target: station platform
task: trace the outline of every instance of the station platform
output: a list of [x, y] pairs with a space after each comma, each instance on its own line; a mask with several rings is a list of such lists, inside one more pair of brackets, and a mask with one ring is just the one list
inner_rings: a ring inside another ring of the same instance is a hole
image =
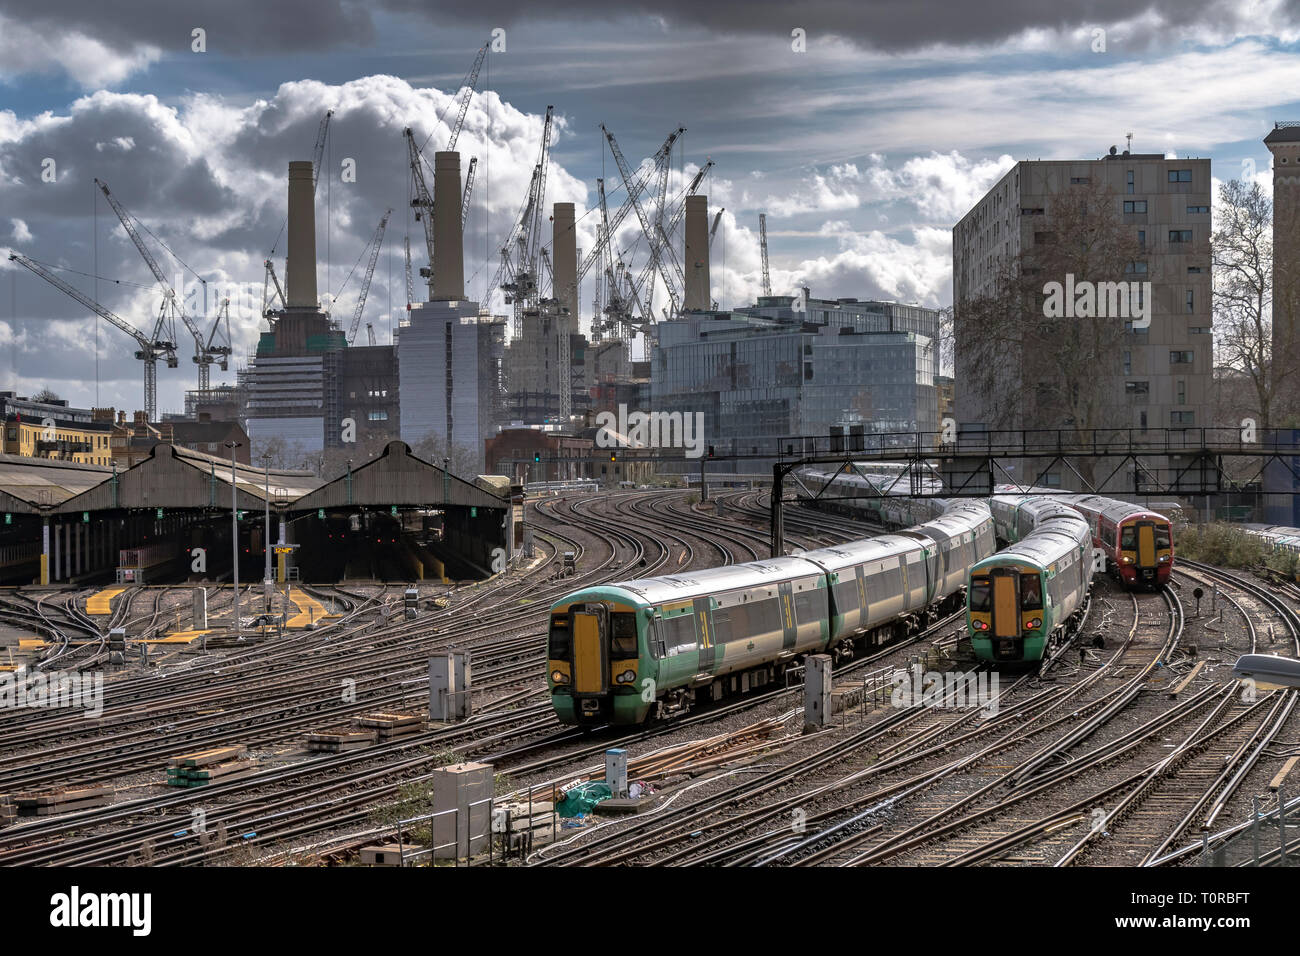
[[337, 618], [342, 615], [328, 612], [322, 603], [310, 595], [296, 588], [290, 595], [290, 602], [298, 609], [298, 613], [289, 617], [285, 623], [285, 628], [306, 628], [313, 622], [320, 622], [328, 618]]

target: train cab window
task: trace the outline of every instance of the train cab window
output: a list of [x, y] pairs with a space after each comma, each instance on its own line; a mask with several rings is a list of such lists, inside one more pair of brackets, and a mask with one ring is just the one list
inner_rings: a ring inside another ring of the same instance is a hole
[[610, 653], [612, 659], [621, 658], [629, 658], [638, 656], [638, 647], [636, 614], [627, 612], [616, 612], [611, 615], [610, 642]]
[[988, 612], [991, 608], [991, 588], [989, 579], [985, 577], [972, 579], [969, 595], [969, 607], [971, 611], [982, 612]]
[[552, 618], [548, 642], [549, 650], [549, 658], [553, 660], [563, 660], [568, 659], [571, 653], [571, 635], [570, 622], [566, 614], [556, 614]]
[[1029, 610], [1042, 608], [1041, 584], [1040, 575], [1036, 574], [1022, 574], [1020, 576], [1020, 606], [1022, 610]]
[[1169, 525], [1158, 525], [1155, 529], [1155, 547], [1158, 549], [1167, 549], [1171, 547], [1170, 530]]
[[1129, 525], [1123, 528], [1121, 533], [1120, 546], [1122, 550], [1134, 550], [1136, 547], [1136, 527]]

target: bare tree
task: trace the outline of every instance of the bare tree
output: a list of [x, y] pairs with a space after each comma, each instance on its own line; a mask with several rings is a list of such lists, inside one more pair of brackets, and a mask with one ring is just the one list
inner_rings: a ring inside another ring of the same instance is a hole
[[1294, 322], [1286, 322], [1277, 330], [1281, 338], [1275, 341], [1272, 300], [1274, 284], [1271, 201], [1256, 182], [1247, 184], [1239, 179], [1221, 184], [1212, 247], [1215, 334], [1218, 364], [1235, 374], [1219, 377], [1236, 385], [1234, 397], [1245, 402], [1228, 411], [1232, 418], [1239, 418], [1243, 411], [1255, 418], [1260, 428], [1270, 428], [1295, 371], [1290, 362], [1273, 360], [1275, 347], [1282, 355], [1291, 354], [1295, 344]]
[[444, 458], [450, 459], [447, 465], [449, 471], [456, 476], [467, 479], [471, 479], [482, 471], [482, 450], [477, 451], [462, 444], [452, 443], [449, 448], [447, 441], [440, 435], [432, 431], [412, 445], [412, 453], [417, 457], [441, 467], [444, 465]]
[[61, 397], [54, 391], [47, 387], [43, 387], [32, 397], [32, 401], [39, 403], [47, 403], [61, 401]]

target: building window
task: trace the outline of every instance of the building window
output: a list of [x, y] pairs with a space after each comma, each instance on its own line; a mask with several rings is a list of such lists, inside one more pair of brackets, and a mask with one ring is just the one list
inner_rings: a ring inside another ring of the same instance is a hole
[[1170, 351], [1170, 364], [1191, 364], [1194, 359], [1194, 350], [1183, 350], [1181, 351]]
[[1182, 379], [1177, 380], [1176, 391], [1177, 397], [1176, 404], [1182, 405], [1186, 404], [1186, 382]]
[[1128, 214], [1141, 213], [1146, 213], [1148, 210], [1146, 200], [1131, 200], [1129, 201], [1124, 201], [1123, 208], [1124, 213]]
[[1195, 413], [1191, 411], [1171, 411], [1171, 426], [1189, 426], [1194, 425], [1194, 421]]
[[1194, 312], [1194, 290], [1190, 289], [1186, 290], [1185, 303], [1186, 312], [1190, 314]]
[[1022, 207], [1021, 214], [1025, 216], [1038, 215], [1044, 215], [1045, 210], [1041, 207], [1036, 207], [1032, 208], [1028, 207]]
[[1126, 274], [1146, 274], [1148, 271], [1148, 263], [1145, 261], [1135, 261], [1127, 264], [1125, 268]]
[[1054, 488], [1059, 488], [1061, 485], [1061, 475], [1054, 473], [1050, 473], [1042, 476], [1042, 482], [1045, 487]]
[[1130, 169], [1127, 171], [1126, 180], [1126, 193], [1132, 195], [1135, 191], [1135, 180], [1134, 171]]
[[1169, 243], [1188, 243], [1192, 241], [1192, 230], [1169, 230]]
[[1204, 270], [1202, 267], [1196, 266], [1190, 266], [1186, 269], [1188, 274], [1202, 274]]
[[1192, 214], [1208, 214], [1211, 208], [1207, 205], [1189, 205], [1187, 208], [1187, 213]]
[[1146, 430], [1148, 427], [1148, 419], [1146, 410], [1141, 410], [1139, 413], [1139, 426], [1142, 430]]
[[368, 412], [368, 421], [386, 421], [388, 417], [386, 410], [372, 410]]
[[1132, 353], [1128, 349], [1123, 352], [1123, 374], [1127, 375], [1131, 374], [1132, 368], [1132, 361], [1131, 363]]
[[1149, 393], [1149, 382], [1145, 381], [1131, 381], [1125, 383], [1125, 391], [1127, 396], [1131, 398], [1142, 397], [1146, 397]]
[[1137, 234], [1139, 246], [1145, 247], [1146, 243], [1146, 230], [1139, 230]]
[[1173, 183], [1192, 182], [1192, 169], [1170, 169], [1168, 172], [1168, 182]]
[[1090, 184], [1091, 180], [1090, 177], [1071, 177], [1070, 182], [1073, 185]]

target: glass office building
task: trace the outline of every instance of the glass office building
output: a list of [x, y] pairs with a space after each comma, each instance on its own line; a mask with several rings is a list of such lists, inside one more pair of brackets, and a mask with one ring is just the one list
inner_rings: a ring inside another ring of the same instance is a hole
[[785, 296], [760, 298], [756, 306], [730, 312], [691, 313], [658, 326], [659, 342], [651, 360], [651, 411], [704, 413], [705, 444], [714, 447], [716, 455], [752, 455], [758, 458], [715, 466], [744, 473], [765, 469], [795, 436], [827, 436], [835, 425], [860, 424], [866, 434], [938, 430], [936, 385], [939, 317], [936, 311], [897, 303], [809, 299], [804, 302]]

